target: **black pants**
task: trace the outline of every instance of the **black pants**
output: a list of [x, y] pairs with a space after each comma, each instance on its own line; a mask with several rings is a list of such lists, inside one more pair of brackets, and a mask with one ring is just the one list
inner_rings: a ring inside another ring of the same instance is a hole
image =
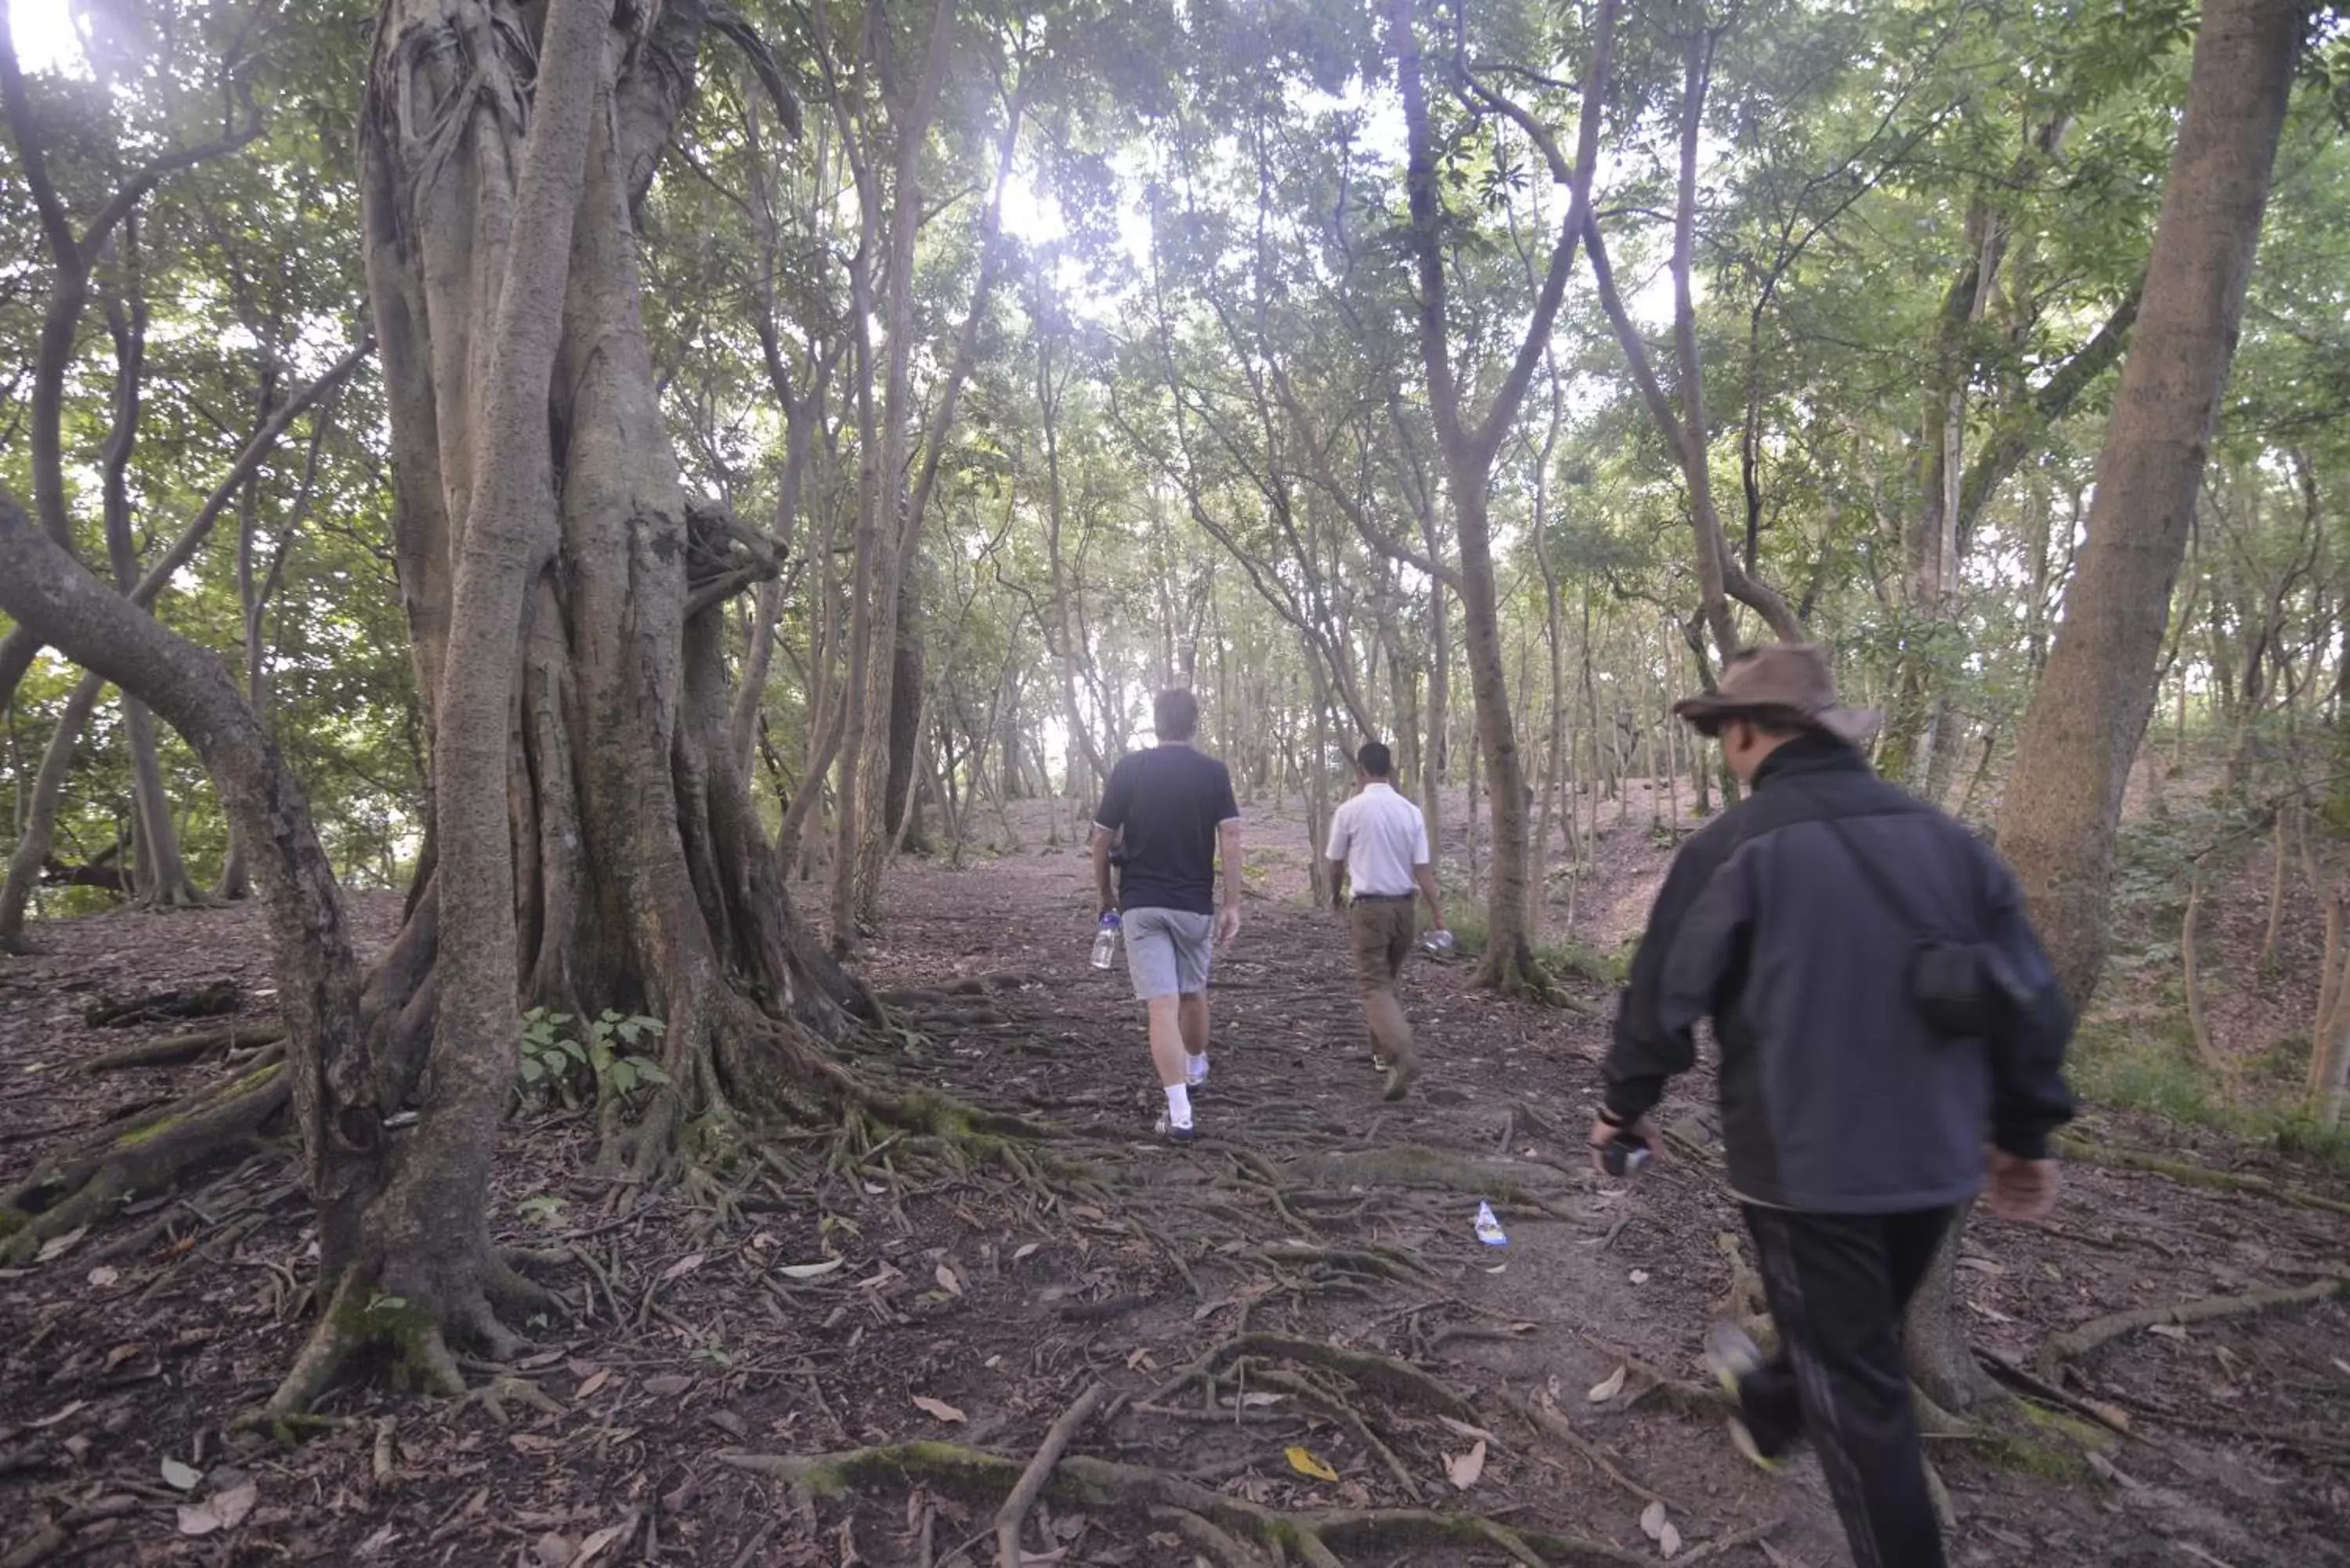
[[1858, 1568], [1945, 1568], [1938, 1520], [1925, 1480], [1922, 1449], [1899, 1338], [1902, 1312], [1925, 1275], [1953, 1214], [1949, 1209], [1877, 1216], [1821, 1214], [1749, 1206], [1746, 1210], [1781, 1347], [1772, 1362], [1742, 1381], [1739, 1392], [1749, 1430], [1764, 1454], [1777, 1453], [1804, 1435], [1812, 1438]]

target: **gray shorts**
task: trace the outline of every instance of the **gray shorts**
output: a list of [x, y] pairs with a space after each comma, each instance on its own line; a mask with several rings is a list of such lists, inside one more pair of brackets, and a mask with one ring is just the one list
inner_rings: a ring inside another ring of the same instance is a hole
[[1128, 910], [1121, 916], [1121, 929], [1136, 996], [1146, 1002], [1159, 997], [1198, 994], [1205, 992], [1211, 967], [1212, 916], [1161, 908], [1143, 908]]

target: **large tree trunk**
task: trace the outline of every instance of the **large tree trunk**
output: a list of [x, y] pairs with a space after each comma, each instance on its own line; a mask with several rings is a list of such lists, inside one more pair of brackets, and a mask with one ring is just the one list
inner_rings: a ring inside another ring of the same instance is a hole
[[2152, 709], [2153, 681], [2208, 446], [2230, 367], [2307, 7], [2297, 0], [2216, 0], [2203, 13], [2179, 140], [2150, 256], [2143, 303], [2100, 460], [2086, 531], [2048, 664], [2030, 703], [2000, 823], [2000, 847], [2018, 868], [2030, 905], [2068, 994], [2082, 1003], [2095, 986], [2107, 944], [2110, 867], [2124, 785]]
[[[2185, 116], [2148, 265], [2142, 306], [2101, 456], [2085, 541], [2047, 668], [2028, 708], [2022, 741], [2000, 820], [1999, 848], [2013, 866], [2062, 983], [2076, 1008], [2086, 1003], [2099, 976], [2108, 936], [2110, 872], [2122, 794], [2155, 699], [2155, 675], [2207, 449], [2230, 365], [2306, 9], [2295, 0], [2212, 0], [2198, 35]], [[1955, 1238], [1939, 1257], [1908, 1324], [1911, 1367], [1926, 1379], [1960, 1380], [1971, 1368], [1952, 1294]]]
[[[484, 1220], [489, 1152], [515, 1064], [518, 1008], [539, 1004], [579, 1016], [608, 1008], [661, 1017], [668, 1085], [609, 1152], [661, 1168], [684, 1122], [724, 1123], [734, 1106], [784, 1103], [791, 1068], [816, 1070], [805, 1040], [838, 1023], [848, 983], [802, 940], [733, 752], [720, 599], [696, 590], [744, 578], [731, 520], [685, 502], [641, 325], [632, 213], [691, 82], [705, 6], [671, 0], [643, 37], [623, 36], [603, 0], [555, 0], [536, 48], [523, 12], [497, 0], [385, 0], [363, 132], [367, 257], [392, 423], [398, 559], [432, 758], [432, 840], [409, 921], [369, 984], [369, 1003], [399, 1064], [432, 1054], [419, 1123], [370, 1228], [368, 1269], [443, 1321], [494, 1339], [485, 1291], [503, 1282]], [[763, 1014], [728, 983], [731, 976], [780, 1012]]]

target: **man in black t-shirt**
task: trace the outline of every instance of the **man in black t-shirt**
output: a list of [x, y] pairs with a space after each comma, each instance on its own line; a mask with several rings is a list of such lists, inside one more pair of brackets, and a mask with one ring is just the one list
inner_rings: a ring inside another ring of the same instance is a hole
[[[1136, 994], [1146, 1005], [1150, 1049], [1168, 1103], [1157, 1129], [1174, 1142], [1195, 1137], [1190, 1094], [1208, 1078], [1209, 1011], [1205, 995], [1212, 950], [1238, 936], [1242, 854], [1240, 815], [1227, 766], [1193, 748], [1199, 705], [1191, 691], [1170, 688], [1153, 701], [1158, 746], [1125, 755], [1114, 768], [1097, 815], [1091, 848], [1102, 914], [1118, 913]], [[1111, 877], [1111, 850], [1123, 836], [1123, 875], [1115, 895]], [[1221, 914], [1215, 901], [1215, 860], [1221, 847], [1224, 883]]]

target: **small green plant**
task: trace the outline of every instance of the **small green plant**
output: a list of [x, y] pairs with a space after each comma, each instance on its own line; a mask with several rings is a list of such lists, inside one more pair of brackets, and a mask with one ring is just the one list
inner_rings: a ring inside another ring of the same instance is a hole
[[516, 1206], [518, 1213], [525, 1219], [551, 1229], [558, 1226], [568, 1205], [568, 1200], [559, 1195], [542, 1193], [525, 1199]]
[[671, 1081], [657, 1061], [632, 1049], [641, 1042], [655, 1040], [666, 1030], [661, 1020], [646, 1016], [628, 1016], [608, 1009], [586, 1025], [583, 1040], [572, 1032], [577, 1022], [569, 1015], [536, 1007], [524, 1014], [519, 1074], [523, 1092], [546, 1101], [557, 1100], [574, 1109], [588, 1099], [624, 1098], [648, 1085], [665, 1085]]

